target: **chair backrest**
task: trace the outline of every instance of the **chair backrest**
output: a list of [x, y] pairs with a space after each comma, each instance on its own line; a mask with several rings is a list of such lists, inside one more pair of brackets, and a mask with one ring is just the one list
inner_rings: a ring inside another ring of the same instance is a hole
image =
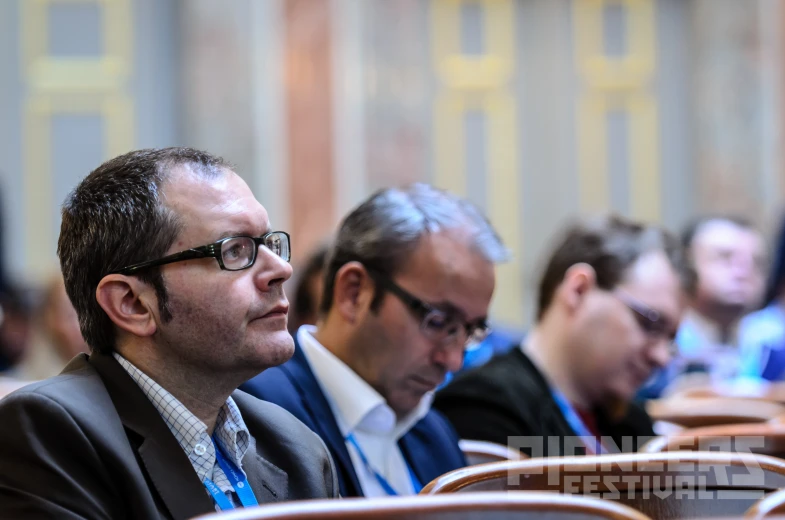
[[322, 500], [300, 501], [268, 505], [200, 516], [198, 520], [262, 520], [266, 519], [287, 520], [344, 519], [349, 520], [397, 520], [403, 518], [410, 520], [537, 520], [541, 519], [588, 520], [651, 520], [638, 511], [619, 504], [589, 497], [568, 496], [552, 493], [517, 492], [513, 493], [468, 493], [459, 495], [417, 496], [382, 498], [350, 498], [338, 500]]
[[785, 515], [785, 489], [769, 494], [754, 504], [747, 512], [744, 518], [753, 519], [757, 519], [777, 517]]
[[657, 437], [649, 441], [640, 448], [640, 452], [652, 453], [670, 451], [719, 451], [763, 454], [785, 459], [785, 424], [771, 423], [770, 422], [714, 426], [690, 429], [686, 429], [672, 435]]
[[741, 381], [737, 383], [718, 384], [699, 386], [680, 390], [668, 396], [668, 398], [740, 398], [770, 401], [785, 404], [785, 382], [773, 382]]
[[519, 460], [526, 457], [524, 453], [504, 445], [490, 442], [474, 440], [468, 440], [464, 439], [459, 441], [459, 446], [463, 453], [469, 465], [473, 465], [491, 462], [496, 462], [508, 460]]
[[655, 421], [653, 425], [654, 432], [658, 435], [672, 435], [677, 433], [685, 429], [682, 425], [664, 421]]
[[586, 494], [620, 502], [636, 509], [653, 518], [698, 517], [717, 517], [742, 514], [766, 493], [785, 486], [785, 460], [746, 453], [688, 452], [667, 452], [571, 457], [536, 458], [512, 462], [493, 463], [459, 469], [437, 478], [423, 489], [422, 494], [431, 494], [482, 491], [504, 491], [517, 490], [550, 491], [573, 494]]
[[718, 398], [706, 397], [704, 398], [671, 398], [649, 401], [646, 406], [648, 414], [655, 420], [674, 423], [689, 428], [727, 424], [766, 422], [780, 415], [785, 415], [785, 406], [774, 402], [754, 399], [734, 398]]

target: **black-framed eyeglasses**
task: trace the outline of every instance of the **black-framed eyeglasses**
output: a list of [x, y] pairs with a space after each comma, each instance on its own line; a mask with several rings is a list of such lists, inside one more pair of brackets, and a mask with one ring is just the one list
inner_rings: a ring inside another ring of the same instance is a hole
[[478, 320], [472, 323], [467, 323], [454, 312], [448, 312], [424, 301], [405, 290], [388, 278], [374, 273], [370, 273], [372, 278], [384, 288], [400, 299], [413, 313], [420, 321], [420, 328], [427, 337], [437, 342], [444, 344], [460, 343], [464, 346], [481, 342], [491, 330], [485, 320]]
[[666, 339], [670, 344], [671, 353], [677, 351], [677, 345], [675, 344], [674, 329], [670, 328], [668, 321], [660, 312], [643, 303], [622, 291], [614, 291], [615, 297], [621, 301], [632, 313], [641, 330], [649, 336], [655, 339]]
[[154, 260], [138, 263], [110, 273], [117, 274], [131, 275], [145, 269], [181, 261], [211, 257], [216, 259], [221, 269], [229, 271], [237, 271], [249, 268], [256, 262], [259, 246], [264, 246], [288, 263], [291, 257], [290, 236], [285, 231], [271, 231], [259, 237], [243, 236], [235, 236], [224, 238], [214, 243], [193, 248]]

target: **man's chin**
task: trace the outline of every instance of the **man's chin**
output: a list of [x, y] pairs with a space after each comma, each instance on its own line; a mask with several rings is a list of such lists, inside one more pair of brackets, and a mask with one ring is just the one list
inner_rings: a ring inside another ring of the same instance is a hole
[[609, 390], [606, 394], [605, 400], [611, 403], [615, 402], [620, 403], [628, 403], [634, 400], [638, 391], [643, 385], [636, 385], [634, 381], [630, 381], [630, 384], [613, 388]]
[[282, 332], [271, 334], [266, 334], [264, 340], [257, 343], [253, 348], [254, 356], [254, 366], [263, 369], [280, 365], [288, 361], [294, 355], [294, 342], [288, 331], [280, 331]]
[[732, 315], [742, 314], [749, 308], [751, 298], [745, 293], [733, 293], [731, 294], [726, 294], [720, 307], [723, 314]]
[[603, 404], [603, 408], [612, 421], [620, 421], [626, 414], [630, 404], [633, 401], [635, 393], [621, 392], [615, 392], [612, 396], [608, 397]]

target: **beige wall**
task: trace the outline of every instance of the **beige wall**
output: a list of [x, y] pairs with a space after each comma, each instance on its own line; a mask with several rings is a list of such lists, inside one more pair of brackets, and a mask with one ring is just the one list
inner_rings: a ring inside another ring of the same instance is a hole
[[[295, 263], [335, 228], [340, 216], [375, 188], [423, 179], [466, 196], [484, 208], [515, 255], [511, 264], [501, 267], [493, 317], [510, 325], [526, 325], [532, 314], [533, 287], [545, 249], [566, 218], [583, 213], [611, 210], [676, 229], [697, 212], [724, 209], [746, 213], [768, 227], [779, 217], [783, 191], [782, 160], [783, 9], [778, 0], [466, 0], [160, 0], [17, 0], [0, 4], [0, 14], [17, 18], [20, 91], [2, 90], [1, 110], [17, 97], [23, 107], [19, 120], [0, 117], [0, 132], [21, 132], [21, 147], [0, 148], [0, 167], [18, 212], [10, 222], [12, 237], [23, 237], [23, 254], [13, 256], [13, 271], [34, 282], [52, 262], [58, 222], [52, 192], [51, 115], [59, 110], [99, 115], [103, 136], [95, 161], [138, 146], [195, 145], [233, 160], [270, 212], [274, 224], [293, 234]], [[46, 18], [54, 5], [66, 10], [86, 3], [100, 7], [103, 54], [87, 59], [49, 58]], [[161, 56], [143, 45], [152, 30], [173, 60], [151, 66]], [[170, 132], [154, 134], [156, 116]], [[73, 171], [74, 182], [87, 171]], [[156, 86], [155, 70], [165, 78]]]

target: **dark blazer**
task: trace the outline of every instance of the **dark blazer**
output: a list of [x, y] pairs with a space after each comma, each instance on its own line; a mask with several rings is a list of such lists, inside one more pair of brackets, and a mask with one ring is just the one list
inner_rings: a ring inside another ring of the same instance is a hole
[[[269, 369], [240, 387], [244, 391], [261, 399], [272, 402], [286, 409], [317, 433], [326, 443], [336, 464], [341, 493], [344, 497], [363, 496], [363, 492], [342, 435], [323, 392], [299, 344], [295, 338], [295, 354], [288, 362], [278, 367]], [[423, 486], [435, 478], [449, 471], [466, 466], [466, 461], [459, 447], [456, 433], [446, 419], [432, 409], [424, 418], [417, 422], [409, 432], [400, 439], [398, 443], [405, 460]]]
[[[562, 414], [551, 393], [550, 388], [544, 377], [519, 347], [507, 353], [496, 357], [484, 365], [460, 375], [436, 395], [434, 406], [451, 421], [462, 438], [488, 441], [508, 445], [508, 437], [536, 437], [525, 442], [532, 443], [542, 442], [543, 456], [560, 456], [564, 454], [564, 438], [569, 437], [578, 442], [575, 433]], [[612, 437], [621, 451], [637, 451], [637, 447], [654, 435], [651, 420], [644, 410], [636, 405], [631, 405], [627, 411], [627, 415], [618, 421], [613, 421], [600, 409], [595, 410], [598, 428], [602, 436]], [[522, 443], [513, 439], [509, 439], [509, 445], [521, 449]], [[552, 439], [553, 446], [549, 446], [548, 437], [558, 437], [559, 441]], [[581, 453], [582, 448], [577, 452], [568, 449], [568, 454]], [[524, 447], [523, 451], [532, 456], [531, 450]], [[625, 436], [627, 444], [623, 442]]]
[[[164, 518], [183, 519], [215, 511], [215, 506], [184, 452], [153, 405], [114, 357], [99, 354], [83, 355], [73, 359], [60, 375], [22, 388], [0, 401], [0, 518], [68, 518], [111, 519]], [[255, 442], [255, 450], [249, 449], [242, 462], [250, 484], [259, 503], [336, 496], [335, 470], [323, 441], [283, 409], [237, 391], [232, 395]]]

